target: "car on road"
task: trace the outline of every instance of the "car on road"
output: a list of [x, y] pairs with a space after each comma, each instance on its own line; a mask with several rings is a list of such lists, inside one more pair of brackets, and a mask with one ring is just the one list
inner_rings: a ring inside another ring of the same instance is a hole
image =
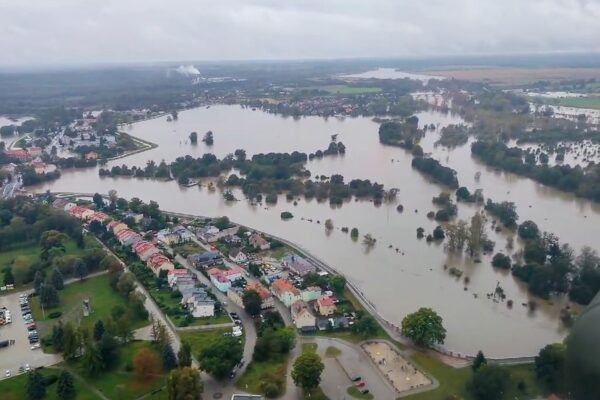
[[355, 376], [351, 378], [351, 381], [356, 382], [360, 381], [363, 378], [360, 376]]
[[19, 373], [24, 373], [25, 371], [25, 370], [24, 366], [20, 366], [18, 370]]
[[235, 319], [234, 322], [234, 324], [238, 325], [242, 325], [242, 324], [241, 320], [237, 319]]
[[229, 314], [231, 317], [232, 318], [235, 320], [239, 319], [239, 315], [235, 312], [230, 312]]
[[29, 364], [25, 364], [25, 371], [27, 372], [31, 370], [31, 368]]
[[369, 393], [370, 391], [368, 389], [364, 389], [360, 391], [363, 395], [365, 395]]
[[11, 375], [11, 374], [10, 370], [6, 370], [5, 375], [6, 377], [10, 377]]
[[359, 382], [358, 382], [354, 385], [358, 388], [361, 388], [365, 386], [367, 384], [363, 381]]
[[39, 349], [41, 347], [39, 342], [35, 343], [29, 348], [32, 350]]

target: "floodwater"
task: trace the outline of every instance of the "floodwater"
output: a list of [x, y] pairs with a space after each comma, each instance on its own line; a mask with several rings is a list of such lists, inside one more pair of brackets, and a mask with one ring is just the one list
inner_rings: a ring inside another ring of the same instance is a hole
[[401, 71], [394, 68], [377, 68], [377, 69], [355, 74], [340, 75], [340, 78], [363, 79], [406, 79], [417, 80], [421, 81], [425, 83], [432, 79], [443, 80], [447, 78], [441, 76], [429, 75], [406, 72]]
[[[140, 178], [99, 178], [97, 169], [63, 171], [61, 179], [36, 188], [40, 191], [107, 192], [113, 188], [123, 197], [157, 201], [164, 210], [210, 216], [226, 215], [235, 221], [290, 240], [338, 270], [359, 287], [384, 318], [399, 326], [403, 316], [422, 307], [431, 307], [441, 314], [448, 332], [445, 348], [465, 354], [473, 354], [481, 348], [490, 357], [532, 356], [547, 343], [559, 341], [567, 334], [558, 317], [562, 300], [554, 300], [553, 304], [539, 300], [537, 309], [532, 313], [523, 304], [530, 300], [525, 288], [507, 272], [494, 270], [490, 265], [490, 256], [484, 256], [480, 264], [462, 256], [449, 256], [440, 244], [430, 244], [416, 238], [416, 228], [423, 227], [429, 234], [437, 224], [426, 217], [427, 212], [436, 209], [430, 199], [445, 189], [411, 169], [411, 154], [400, 148], [381, 145], [378, 140], [378, 124], [367, 118], [327, 119], [312, 117], [293, 119], [234, 106], [215, 106], [181, 111], [177, 121], [167, 122], [165, 117], [140, 122], [125, 128], [131, 134], [159, 144], [158, 148], [108, 163], [108, 167], [122, 164], [142, 166], [151, 159], [158, 163], [162, 158], [168, 162], [184, 154], [198, 156], [209, 151], [221, 157], [242, 147], [250, 155], [260, 152], [288, 152], [296, 150], [308, 153], [327, 148], [333, 133], [346, 145], [347, 155], [327, 157], [307, 163], [313, 175], [340, 173], [348, 181], [353, 178], [370, 179], [400, 190], [397, 201], [377, 207], [369, 201], [351, 201], [333, 209], [328, 203], [299, 199], [296, 207], [281, 195], [276, 206], [250, 205], [239, 191], [234, 192], [238, 202], [225, 202], [220, 191], [211, 192], [205, 187], [179, 187], [175, 181], [164, 182]], [[459, 181], [471, 190], [482, 188], [485, 196], [497, 201], [510, 200], [517, 204], [520, 220], [533, 219], [543, 229], [557, 234], [576, 248], [587, 244], [598, 248], [597, 229], [600, 223], [600, 206], [541, 186], [530, 180], [492, 170], [473, 159], [468, 144], [451, 150], [433, 146], [438, 136], [436, 132], [429, 132], [422, 142], [424, 149], [445, 164], [457, 170]], [[442, 126], [461, 122], [460, 117], [431, 111], [419, 113], [420, 123]], [[376, 246], [369, 249], [339, 230], [345, 226], [358, 228], [361, 236], [370, 232], [377, 240]], [[498, 282], [514, 304], [511, 310], [504, 302], [494, 302], [485, 295], [493, 291]], [[194, 146], [187, 139], [191, 131], [197, 131], [200, 139], [207, 130], [214, 131], [214, 145], [210, 147], [201, 142]], [[444, 265], [462, 270], [471, 279], [469, 284], [450, 276]], [[459, 218], [468, 219], [480, 208], [474, 205], [459, 205]], [[489, 235], [496, 243], [496, 251], [505, 251], [506, 235], [490, 231]], [[323, 222], [329, 218], [333, 220], [335, 229], [327, 235]], [[294, 218], [285, 222], [279, 218], [282, 211], [292, 211]], [[398, 203], [404, 204], [404, 213], [395, 211]], [[477, 183], [474, 176], [477, 171], [482, 173]]]

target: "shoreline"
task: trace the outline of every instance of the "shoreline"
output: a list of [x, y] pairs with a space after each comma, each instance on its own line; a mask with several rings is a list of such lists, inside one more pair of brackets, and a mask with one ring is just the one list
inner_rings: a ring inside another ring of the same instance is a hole
[[[446, 349], [442, 346], [436, 346], [429, 349], [423, 349], [415, 346], [409, 339], [402, 335], [400, 327], [394, 324], [381, 315], [377, 309], [376, 305], [371, 302], [356, 283], [348, 279], [346, 287], [362, 306], [372, 315], [391, 338], [402, 344], [431, 353], [445, 363], [454, 366], [458, 364], [466, 365], [476, 356]], [[299, 245], [281, 237], [262, 231], [246, 225], [231, 221], [231, 223], [262, 234], [279, 241], [283, 243], [310, 261], [317, 267], [331, 274], [345, 275], [340, 272], [336, 269], [312, 254], [306, 249]], [[535, 355], [512, 355], [504, 357], [488, 358], [488, 361], [502, 365], [513, 365], [533, 362]], [[162, 210], [160, 211], [166, 215], [189, 219], [210, 219], [214, 217], [199, 215], [182, 213], [174, 211]], [[50, 192], [55, 196], [64, 198], [75, 197], [92, 197], [95, 193], [67, 192]], [[108, 194], [102, 194], [103, 198], [108, 198]]]

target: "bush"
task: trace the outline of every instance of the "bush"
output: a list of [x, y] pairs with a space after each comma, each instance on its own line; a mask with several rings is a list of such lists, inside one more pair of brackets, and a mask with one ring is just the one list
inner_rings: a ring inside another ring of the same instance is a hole
[[44, 377], [44, 384], [45, 386], [49, 386], [56, 382], [58, 380], [58, 376], [54, 374], [51, 374]]
[[125, 364], [125, 368], [124, 368], [126, 372], [132, 372], [133, 370], [133, 365], [131, 361], [129, 361]]
[[49, 313], [48, 316], [49, 319], [56, 319], [62, 316], [62, 312], [60, 311], [56, 311]]
[[498, 268], [506, 269], [510, 269], [511, 267], [511, 261], [510, 257], [501, 253], [496, 253], [498, 254], [495, 254], [492, 260], [492, 266]]
[[281, 395], [281, 391], [277, 384], [273, 383], [266, 383], [263, 388], [265, 396], [268, 398], [275, 398], [280, 396]]
[[281, 219], [285, 220], [293, 218], [293, 214], [287, 211], [285, 211], [281, 213]]

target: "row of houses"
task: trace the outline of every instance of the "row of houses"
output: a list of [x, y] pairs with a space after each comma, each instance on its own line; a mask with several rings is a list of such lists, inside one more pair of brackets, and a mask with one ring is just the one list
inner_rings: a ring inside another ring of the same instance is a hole
[[236, 225], [222, 230], [213, 225], [209, 225], [199, 229], [196, 233], [197, 238], [207, 243], [211, 243], [230, 236], [236, 235], [240, 227]]
[[39, 147], [30, 147], [25, 149], [21, 148], [10, 149], [5, 151], [5, 155], [10, 158], [17, 159], [23, 162], [26, 161], [31, 160], [42, 155], [43, 149]]
[[331, 318], [336, 312], [336, 305], [331, 293], [323, 293], [320, 287], [312, 286], [300, 290], [289, 281], [285, 279], [276, 279], [271, 286], [271, 291], [275, 297], [281, 301], [285, 306], [290, 308], [292, 319], [297, 329], [304, 331], [314, 331], [317, 327], [317, 318], [316, 314], [323, 319]]

